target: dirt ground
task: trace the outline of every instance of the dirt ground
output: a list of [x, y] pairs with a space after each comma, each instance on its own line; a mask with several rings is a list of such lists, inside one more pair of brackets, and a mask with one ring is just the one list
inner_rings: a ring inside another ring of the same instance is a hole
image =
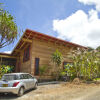
[[26, 94], [21, 97], [17, 97], [14, 95], [9, 94], [5, 95], [0, 95], [0, 100], [13, 100], [11, 99], [16, 100], [100, 100], [100, 84], [96, 84], [92, 83], [93, 84], [87, 84], [81, 83], [77, 85], [70, 83], [63, 83], [59, 84], [55, 84], [47, 85], [37, 86], [39, 87], [35, 90], [31, 90], [25, 93]]

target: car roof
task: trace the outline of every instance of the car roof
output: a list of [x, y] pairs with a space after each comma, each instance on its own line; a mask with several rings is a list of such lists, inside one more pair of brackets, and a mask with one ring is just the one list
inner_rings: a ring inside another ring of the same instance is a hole
[[26, 74], [30, 74], [28, 73], [8, 73], [3, 75], [15, 75]]

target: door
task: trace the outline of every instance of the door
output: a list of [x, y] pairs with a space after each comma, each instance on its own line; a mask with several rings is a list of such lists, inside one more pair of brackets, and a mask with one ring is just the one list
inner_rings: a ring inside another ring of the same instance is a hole
[[25, 84], [25, 89], [28, 90], [30, 88], [29, 84], [29, 80], [27, 74], [21, 74], [20, 77], [21, 81]]
[[34, 78], [29, 74], [28, 75], [28, 76], [30, 88], [34, 88], [35, 84]]
[[35, 75], [39, 75], [39, 58], [35, 58]]

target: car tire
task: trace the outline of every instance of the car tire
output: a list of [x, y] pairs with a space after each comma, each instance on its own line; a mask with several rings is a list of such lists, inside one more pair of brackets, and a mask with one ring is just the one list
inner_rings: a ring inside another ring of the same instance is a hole
[[20, 97], [21, 96], [24, 94], [24, 87], [21, 87], [19, 90], [18, 94], [16, 95]]
[[36, 81], [34, 88], [35, 89], [37, 89], [38, 83]]

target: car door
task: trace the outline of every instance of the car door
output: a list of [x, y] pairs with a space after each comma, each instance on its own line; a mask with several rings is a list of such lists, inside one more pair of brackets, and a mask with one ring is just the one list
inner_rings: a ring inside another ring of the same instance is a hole
[[29, 74], [28, 75], [29, 80], [30, 88], [33, 88], [35, 86], [35, 82], [33, 77]]
[[29, 87], [28, 76], [26, 74], [22, 74], [21, 73], [20, 78], [23, 84], [25, 84], [25, 88], [26, 90], [30, 88]]

